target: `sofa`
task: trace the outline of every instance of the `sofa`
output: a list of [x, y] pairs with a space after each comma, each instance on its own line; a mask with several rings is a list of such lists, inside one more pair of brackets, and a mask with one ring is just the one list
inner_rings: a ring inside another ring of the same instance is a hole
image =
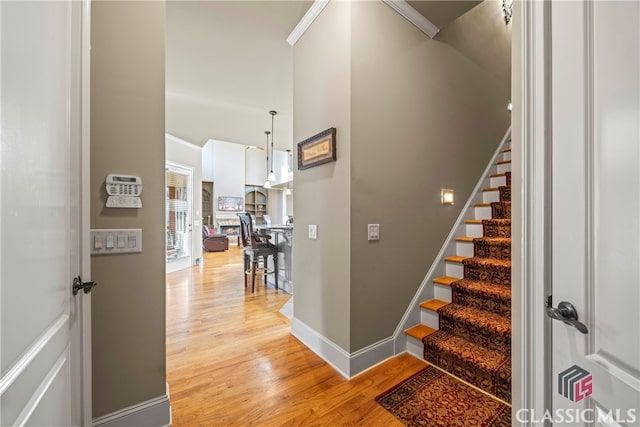
[[212, 252], [223, 251], [228, 250], [229, 245], [229, 241], [228, 237], [224, 234], [216, 234], [212, 228], [211, 230], [205, 225], [203, 225], [202, 230], [202, 243], [204, 251]]

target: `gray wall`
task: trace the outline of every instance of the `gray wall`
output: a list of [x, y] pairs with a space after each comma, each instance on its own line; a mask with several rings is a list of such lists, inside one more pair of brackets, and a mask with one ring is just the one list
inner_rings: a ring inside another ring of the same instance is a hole
[[501, 0], [485, 0], [445, 27], [435, 36], [436, 40], [452, 47], [496, 79], [502, 90], [510, 92], [511, 82], [511, 35], [512, 25], [505, 23]]
[[[92, 2], [91, 116], [91, 228], [143, 228], [143, 253], [111, 256], [96, 256], [92, 258], [92, 276], [99, 284], [92, 296], [93, 412], [94, 418], [165, 394], [165, 341], [164, 164], [165, 160], [164, 61], [164, 36], [165, 2]], [[105, 207], [106, 195], [104, 184], [106, 175], [113, 172], [140, 175], [144, 184], [142, 209], [109, 209]]]
[[[350, 272], [351, 134], [351, 53], [350, 48], [351, 2], [330, 2], [294, 47], [294, 142], [302, 141], [330, 127], [337, 127], [337, 161], [302, 171], [294, 167], [295, 196], [294, 201], [295, 223], [293, 264], [292, 268], [295, 298], [294, 316], [344, 349], [349, 349]], [[309, 223], [318, 225], [318, 240], [308, 240], [307, 233]], [[297, 166], [297, 152], [294, 162]]]
[[[509, 96], [509, 77], [502, 83], [479, 64], [448, 44], [428, 38], [388, 6], [380, 2], [357, 2], [352, 15], [352, 39], [351, 274], [351, 351], [357, 350], [391, 335], [450, 231], [457, 217], [509, 125], [506, 107]], [[440, 188], [455, 189], [457, 202], [453, 207], [440, 204]], [[380, 223], [381, 241], [367, 242], [367, 223]], [[456, 32], [467, 32], [469, 28], [454, 21]], [[479, 34], [478, 24], [485, 21], [476, 19], [471, 26]], [[494, 20], [504, 26], [499, 17]], [[467, 13], [474, 13], [481, 5]]]
[[[460, 211], [509, 125], [509, 116], [506, 107], [509, 96], [509, 79], [503, 82], [477, 60], [448, 42], [431, 40], [382, 2], [355, 2], [351, 4], [332, 2], [297, 43], [294, 54], [294, 141], [300, 141], [330, 126], [338, 128], [338, 162], [296, 173], [294, 267], [295, 317], [351, 353], [391, 335], [442, 245]], [[439, 201], [441, 187], [456, 190], [457, 205], [443, 207]], [[367, 226], [370, 222], [381, 224], [381, 241], [367, 242]], [[307, 224], [326, 223], [328, 229], [319, 225], [317, 241], [307, 239]], [[457, 40], [456, 32], [468, 31], [467, 26], [454, 22], [446, 40]], [[490, 14], [479, 14], [478, 19], [468, 24], [476, 30]]]

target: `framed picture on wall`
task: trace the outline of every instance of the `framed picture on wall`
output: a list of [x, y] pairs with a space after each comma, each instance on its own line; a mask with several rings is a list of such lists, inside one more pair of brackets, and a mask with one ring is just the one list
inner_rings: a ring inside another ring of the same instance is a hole
[[241, 211], [243, 207], [243, 197], [218, 196], [218, 211]]
[[336, 128], [332, 127], [299, 143], [298, 144], [298, 169], [302, 170], [317, 166], [329, 162], [336, 161]]

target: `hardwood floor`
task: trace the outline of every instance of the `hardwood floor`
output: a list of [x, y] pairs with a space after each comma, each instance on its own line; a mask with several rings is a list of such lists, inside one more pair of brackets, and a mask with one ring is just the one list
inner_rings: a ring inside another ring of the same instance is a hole
[[424, 367], [426, 363], [406, 354], [389, 360], [347, 381], [329, 365], [290, 334], [290, 321], [278, 311], [291, 296], [257, 282], [255, 295], [244, 289], [241, 250], [234, 245], [226, 252], [204, 253], [204, 265], [167, 275], [167, 371], [174, 426], [402, 426], [399, 421], [375, 402], [374, 397]]

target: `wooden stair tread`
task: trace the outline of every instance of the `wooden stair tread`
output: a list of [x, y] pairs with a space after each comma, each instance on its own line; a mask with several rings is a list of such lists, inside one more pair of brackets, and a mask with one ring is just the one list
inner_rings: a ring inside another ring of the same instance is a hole
[[491, 206], [491, 202], [481, 202], [479, 203], [475, 203], [474, 206], [477, 207], [489, 207]]
[[494, 174], [491, 174], [490, 176], [491, 178], [502, 177], [506, 177], [506, 174], [504, 173], [498, 173]]
[[503, 152], [510, 152], [513, 150], [510, 148], [506, 149], [504, 149]]
[[445, 261], [449, 262], [462, 263], [462, 261], [469, 257], [455, 255], [453, 256], [449, 256], [445, 258]]
[[482, 191], [484, 192], [495, 191], [499, 191], [499, 187], [486, 187], [488, 188], [483, 188]]
[[469, 224], [482, 224], [482, 220], [476, 219], [469, 219], [464, 221], [466, 222], [464, 223]]
[[450, 277], [448, 276], [441, 276], [443, 277], [438, 277], [434, 279], [433, 278], [433, 283], [439, 284], [440, 285], [449, 286], [453, 283], [460, 280], [459, 278]]
[[469, 242], [473, 243], [473, 237], [461, 236], [456, 238], [456, 241], [465, 242]]
[[423, 308], [436, 312], [437, 312], [437, 310], [449, 304], [448, 302], [443, 301], [436, 299], [430, 299], [432, 300], [425, 301], [420, 304], [420, 307]]
[[497, 163], [498, 165], [505, 164], [510, 164], [511, 162], [511, 160], [505, 160], [501, 161], [498, 161]]
[[437, 330], [423, 324], [419, 324], [405, 330], [405, 334], [422, 341], [423, 338], [432, 334], [436, 332]]

